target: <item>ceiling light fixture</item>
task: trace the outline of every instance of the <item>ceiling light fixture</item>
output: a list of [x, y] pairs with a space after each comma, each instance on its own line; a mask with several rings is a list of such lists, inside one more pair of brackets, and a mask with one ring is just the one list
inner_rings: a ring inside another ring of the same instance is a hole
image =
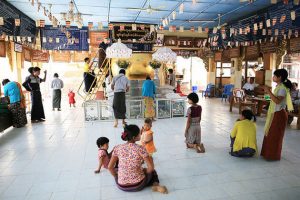
[[[71, 0], [69, 3], [69, 8], [67, 12], [61, 12], [61, 17], [63, 21], [70, 21], [71, 23], [74, 22], [76, 23], [78, 27], [82, 27], [83, 26], [83, 22], [82, 15], [79, 11], [74, 0]], [[76, 14], [74, 11], [76, 8]]]

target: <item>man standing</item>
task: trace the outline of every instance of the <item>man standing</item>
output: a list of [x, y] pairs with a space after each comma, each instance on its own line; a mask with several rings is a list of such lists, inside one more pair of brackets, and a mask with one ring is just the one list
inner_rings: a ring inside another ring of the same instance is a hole
[[126, 104], [125, 93], [129, 91], [129, 81], [125, 75], [126, 72], [125, 69], [120, 69], [119, 74], [119, 75], [114, 77], [111, 84], [111, 88], [114, 92], [113, 107], [115, 119], [115, 122], [114, 127], [117, 127], [118, 125], [118, 119], [122, 119], [123, 126], [126, 122], [125, 123], [126, 113]]
[[59, 110], [57, 111], [61, 111], [61, 90], [64, 86], [63, 82], [59, 77], [57, 73], [55, 73], [54, 76], [54, 78], [51, 84], [51, 88], [53, 89], [53, 97], [52, 101], [53, 107], [53, 111], [54, 111], [56, 107]]

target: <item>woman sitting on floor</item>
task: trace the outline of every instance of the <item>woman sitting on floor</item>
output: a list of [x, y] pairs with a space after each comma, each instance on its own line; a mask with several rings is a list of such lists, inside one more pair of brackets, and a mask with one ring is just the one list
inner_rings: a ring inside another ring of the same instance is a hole
[[[114, 148], [112, 156], [108, 166], [109, 170], [114, 177], [118, 188], [124, 191], [133, 192], [139, 191], [148, 186], [152, 186], [152, 191], [155, 191], [163, 193], [168, 193], [166, 186], [160, 186], [159, 183], [158, 176], [154, 168], [153, 164], [150, 160], [149, 156], [145, 148], [135, 143], [140, 140], [141, 136], [139, 127], [135, 125], [125, 125], [124, 132], [123, 131], [121, 139], [128, 142], [118, 145]], [[142, 165], [144, 161], [147, 165], [147, 168], [143, 170]], [[118, 170], [115, 169], [115, 165], [119, 160]]]
[[256, 123], [255, 125], [256, 118], [253, 114], [251, 110], [243, 110], [238, 121], [235, 124], [230, 136], [231, 140], [231, 150], [230, 155], [237, 157], [251, 157], [256, 154], [257, 150], [256, 133]]

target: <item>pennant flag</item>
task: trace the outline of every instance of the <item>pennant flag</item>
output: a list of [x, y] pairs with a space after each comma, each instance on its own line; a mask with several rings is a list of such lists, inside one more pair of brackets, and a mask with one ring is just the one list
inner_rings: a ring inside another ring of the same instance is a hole
[[132, 30], [136, 30], [137, 28], [136, 24], [132, 24]]
[[259, 28], [262, 29], [263, 29], [263, 22], [260, 22], [259, 24]]
[[121, 31], [125, 30], [125, 26], [123, 25], [120, 26], [120, 31]]
[[160, 25], [159, 29], [161, 30], [165, 30], [164, 29], [163, 25]]
[[202, 27], [200, 26], [198, 26], [198, 33], [202, 33]]
[[285, 35], [285, 30], [281, 30], [281, 35]]
[[15, 19], [15, 26], [20, 26], [21, 21], [19, 20], [21, 19]]
[[194, 32], [195, 28], [194, 30], [194, 26], [191, 26], [190, 31]]
[[284, 40], [288, 39], [287, 38], [285, 34], [283, 36]]
[[67, 28], [70, 28], [71, 22], [70, 21], [66, 21], [65, 23]]
[[39, 27], [45, 27], [45, 20], [39, 20]]
[[180, 32], [184, 32], [184, 27], [182, 26], [180, 26]]
[[239, 34], [243, 34], [243, 29], [241, 28], [239, 28]]
[[56, 38], [56, 43], [59, 43], [60, 42], [60, 38]]
[[141, 30], [144, 30], [146, 28], [144, 27], [146, 26], [142, 25], [140, 26]]
[[266, 29], [263, 29], [262, 31], [262, 35], [264, 35], [265, 37], [266, 33]]
[[173, 32], [173, 30], [172, 26], [169, 26], [169, 32]]
[[283, 3], [286, 5], [288, 5], [289, 1], [287, 0], [283, 0]]
[[286, 15], [284, 14], [283, 14], [280, 19], [280, 23], [283, 23], [286, 19]]
[[206, 34], [207, 33], [209, 32], [209, 28], [207, 26], [205, 29]]
[[271, 4], [277, 4], [277, 0], [271, 0]]
[[279, 35], [279, 30], [277, 29], [276, 28], [274, 33], [276, 37], [277, 36]]
[[21, 37], [19, 36], [15, 37], [17, 38], [17, 42], [21, 42]]
[[32, 38], [31, 37], [27, 37], [28, 42], [32, 42]]
[[297, 29], [296, 31], [295, 29], [295, 37], [299, 38], [298, 37], [298, 33], [299, 34]]
[[272, 26], [275, 26], [276, 25], [277, 19], [275, 16], [272, 20]]
[[294, 0], [294, 5], [299, 5], [299, 0]]
[[0, 26], [3, 26], [4, 24], [4, 18], [2, 17], [0, 17]]
[[258, 29], [257, 23], [255, 23], [254, 26], [254, 30], [257, 31]]
[[173, 32], [176, 32], [177, 28], [174, 24], [172, 27], [173, 27]]
[[14, 41], [14, 36], [9, 36], [9, 40], [12, 41]]
[[269, 27], [271, 26], [271, 23], [269, 18], [266, 22], [266, 26]]
[[268, 35], [272, 35], [272, 29], [268, 29]]
[[108, 26], [109, 30], [113, 30], [113, 26], [114, 28], [113, 24], [109, 24]]
[[295, 11], [291, 11], [291, 19], [294, 20], [296, 19], [296, 12]]

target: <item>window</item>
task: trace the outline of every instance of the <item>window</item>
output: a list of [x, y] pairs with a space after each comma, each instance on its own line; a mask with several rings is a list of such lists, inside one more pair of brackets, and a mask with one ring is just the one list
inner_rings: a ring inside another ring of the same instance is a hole
[[[221, 73], [222, 73], [222, 77], [231, 77], [231, 63], [225, 63], [217, 62], [216, 75], [217, 78], [221, 77]], [[221, 66], [222, 63], [222, 68]]]

